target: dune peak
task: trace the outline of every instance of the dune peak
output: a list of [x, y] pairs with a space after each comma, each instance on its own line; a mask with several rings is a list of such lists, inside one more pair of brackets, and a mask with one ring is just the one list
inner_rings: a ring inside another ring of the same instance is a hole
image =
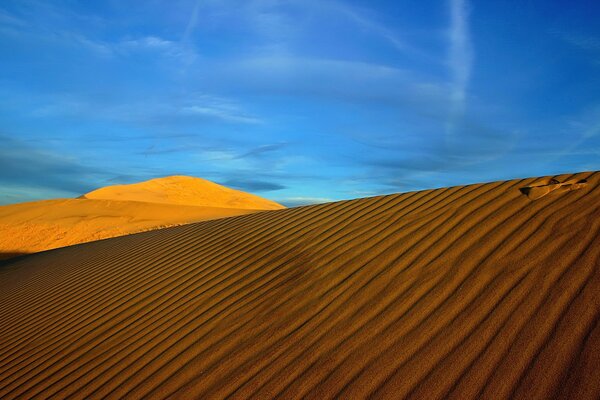
[[248, 193], [226, 187], [205, 179], [191, 176], [179, 175], [160, 177], [137, 183], [107, 186], [84, 194], [83, 197], [89, 199], [122, 200], [182, 205], [262, 210], [267, 209], [280, 209], [284, 207], [273, 201]]

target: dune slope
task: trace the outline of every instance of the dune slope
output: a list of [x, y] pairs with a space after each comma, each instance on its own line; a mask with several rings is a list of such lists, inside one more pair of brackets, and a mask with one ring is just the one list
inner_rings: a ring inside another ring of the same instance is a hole
[[18, 255], [31, 253], [102, 239], [187, 223], [250, 213], [258, 210], [211, 207], [177, 206], [166, 204], [123, 201], [76, 199], [60, 199], [0, 206], [0, 259]]
[[[407, 193], [245, 215], [153, 231], [53, 250], [0, 263], [0, 398], [258, 398], [380, 398], [451, 399], [556, 398], [594, 399], [600, 397], [600, 234], [600, 172], [508, 181]], [[542, 196], [525, 188], [553, 186]]]

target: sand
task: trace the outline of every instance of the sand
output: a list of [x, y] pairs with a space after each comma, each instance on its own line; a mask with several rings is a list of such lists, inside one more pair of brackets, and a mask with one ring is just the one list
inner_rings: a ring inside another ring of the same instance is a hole
[[152, 180], [130, 185], [112, 186], [96, 190], [76, 199], [62, 199], [31, 202], [0, 207], [0, 259], [86, 242], [187, 223], [244, 214], [269, 209], [280, 209], [284, 206], [257, 196], [223, 187], [208, 181], [198, 178], [175, 176]]
[[[598, 399], [600, 393], [600, 172], [462, 186], [255, 213], [124, 236], [34, 254], [0, 263], [0, 398], [183, 398], [289, 398], [540, 399]], [[587, 181], [531, 199], [521, 189], [555, 182]]]
[[236, 209], [267, 210], [272, 209], [280, 209], [285, 208], [277, 203], [252, 194], [225, 187], [204, 179], [187, 176], [172, 176], [164, 178], [159, 178], [133, 184], [109, 186], [95, 190], [82, 196], [88, 199], [121, 200], [195, 206], [218, 207]]

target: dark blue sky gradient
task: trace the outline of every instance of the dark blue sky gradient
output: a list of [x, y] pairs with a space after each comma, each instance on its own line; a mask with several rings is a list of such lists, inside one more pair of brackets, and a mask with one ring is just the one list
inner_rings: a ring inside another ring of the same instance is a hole
[[4, 0], [0, 8], [0, 204], [56, 197], [73, 197], [97, 187], [175, 174], [198, 176], [292, 205], [511, 178], [600, 169], [600, 3], [596, 1], [489, 1], [195, 0], [146, 1]]

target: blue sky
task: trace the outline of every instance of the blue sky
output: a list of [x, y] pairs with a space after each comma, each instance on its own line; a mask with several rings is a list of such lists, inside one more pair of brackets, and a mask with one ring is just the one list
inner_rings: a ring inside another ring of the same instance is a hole
[[291, 205], [295, 205], [494, 180], [600, 169], [600, 3], [593, 1], [471, 1], [467, 0], [407, 1], [299, 0], [103, 0], [2, 0], [0, 10], [0, 204], [58, 197], [72, 197], [104, 185], [133, 182], [174, 174], [199, 176]]

